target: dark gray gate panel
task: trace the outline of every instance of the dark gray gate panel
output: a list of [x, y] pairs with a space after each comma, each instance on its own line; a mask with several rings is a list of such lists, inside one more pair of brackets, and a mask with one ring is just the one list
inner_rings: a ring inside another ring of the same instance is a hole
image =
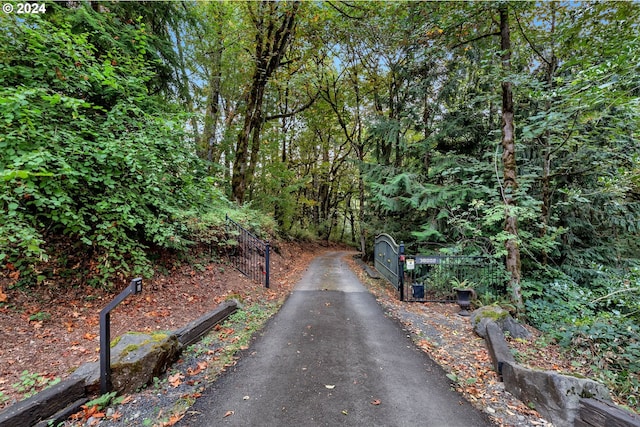
[[375, 263], [374, 263], [376, 270], [386, 278], [391, 284], [397, 288], [399, 287], [401, 276], [401, 272], [399, 259], [400, 251], [400, 247], [389, 234], [379, 234], [375, 239], [375, 244], [374, 248], [375, 254]]

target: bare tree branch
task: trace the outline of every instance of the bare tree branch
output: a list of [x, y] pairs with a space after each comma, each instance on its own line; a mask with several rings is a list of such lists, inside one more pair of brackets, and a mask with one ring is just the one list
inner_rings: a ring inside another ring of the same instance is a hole
[[310, 98], [308, 102], [295, 110], [290, 112], [284, 113], [268, 116], [264, 119], [265, 123], [267, 121], [284, 118], [290, 117], [295, 115], [307, 109], [312, 106], [319, 96], [321, 91], [318, 91], [314, 96]]
[[496, 32], [484, 34], [476, 37], [472, 39], [461, 42], [451, 47], [451, 49], [455, 49], [462, 46], [466, 44], [469, 44], [482, 39], [493, 36], [500, 36], [501, 32], [500, 31], [496, 31]]
[[514, 10], [514, 15], [518, 24], [518, 29], [519, 27], [520, 32], [531, 48], [538, 57], [548, 65], [551, 66], [551, 62], [546, 59], [543, 54], [538, 51], [538, 50], [527, 36], [521, 24], [517, 13]]
[[335, 5], [330, 1], [327, 1], [327, 4], [331, 7], [335, 9], [337, 11], [342, 15], [350, 19], [359, 20], [363, 19], [363, 17], [361, 17], [350, 15], [346, 12]]

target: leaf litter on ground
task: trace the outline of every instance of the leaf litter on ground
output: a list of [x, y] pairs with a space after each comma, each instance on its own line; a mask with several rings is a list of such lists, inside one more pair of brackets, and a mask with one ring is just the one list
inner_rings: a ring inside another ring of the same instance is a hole
[[[398, 319], [412, 335], [417, 346], [426, 352], [448, 372], [454, 374], [457, 381], [452, 381], [452, 387], [459, 391], [474, 405], [488, 413], [498, 426], [550, 426], [534, 411], [512, 397], [497, 380], [483, 341], [473, 334], [470, 327], [458, 328], [464, 319], [456, 315], [456, 307], [428, 304], [405, 303], [398, 301], [393, 289], [382, 282], [369, 280], [352, 259], [348, 262], [375, 296], [387, 314]], [[94, 425], [105, 426], [171, 426], [181, 418], [209, 384], [237, 360], [237, 352], [249, 349], [249, 342], [241, 338], [243, 334], [250, 336], [254, 331], [248, 330], [242, 322], [222, 325], [205, 340], [191, 346], [169, 373], [136, 393], [124, 397], [124, 402], [104, 410], [104, 417], [91, 419]], [[310, 260], [324, 249], [320, 248], [314, 251], [296, 251], [296, 262], [288, 262], [281, 279], [273, 282], [279, 284], [268, 290], [255, 288], [247, 281], [241, 286], [236, 285], [244, 278], [231, 274], [225, 274], [233, 277], [227, 292], [243, 296], [246, 310], [254, 303], [262, 304], [266, 301], [278, 305], [299, 279]], [[188, 318], [202, 315], [189, 306], [182, 312], [185, 296], [175, 297], [168, 286], [152, 299], [163, 302], [170, 315], [166, 317], [144, 316], [143, 320], [163, 321], [178, 329]], [[74, 308], [74, 312], [87, 319], [76, 328], [69, 340], [76, 341], [87, 332], [96, 334], [98, 329], [82, 330], [83, 325], [97, 326], [97, 318], [81, 308]], [[188, 292], [189, 287], [197, 288], [207, 280], [197, 276], [179, 284], [181, 291]], [[199, 288], [205, 298], [216, 305], [224, 300], [224, 294], [211, 297], [211, 290]], [[179, 384], [173, 387], [167, 378], [179, 372], [183, 374]], [[85, 426], [85, 422], [69, 419], [63, 426]], [[133, 312], [141, 310], [141, 306], [133, 304], [124, 309]], [[123, 316], [121, 325], [130, 326], [132, 315], [127, 318]], [[52, 319], [43, 323], [51, 325], [58, 317], [52, 312]], [[216, 273], [216, 267], [204, 269], [204, 273]], [[213, 274], [213, 283], [226, 283], [226, 279], [216, 279]], [[59, 325], [67, 332], [62, 320]], [[375, 407], [378, 399], [370, 401]], [[0, 384], [7, 379], [0, 377]], [[238, 293], [238, 288], [247, 290]]]

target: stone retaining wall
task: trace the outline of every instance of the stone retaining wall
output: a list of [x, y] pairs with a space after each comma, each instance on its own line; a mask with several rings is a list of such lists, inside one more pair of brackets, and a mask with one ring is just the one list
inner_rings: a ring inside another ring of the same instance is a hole
[[554, 371], [543, 371], [530, 369], [517, 364], [506, 341], [501, 323], [504, 317], [501, 313], [485, 316], [477, 311], [471, 319], [475, 332], [485, 338], [494, 366], [507, 390], [517, 398], [535, 409], [546, 419], [552, 422], [555, 427], [640, 427], [640, 417], [613, 404], [608, 390], [601, 384], [590, 379], [561, 374]]

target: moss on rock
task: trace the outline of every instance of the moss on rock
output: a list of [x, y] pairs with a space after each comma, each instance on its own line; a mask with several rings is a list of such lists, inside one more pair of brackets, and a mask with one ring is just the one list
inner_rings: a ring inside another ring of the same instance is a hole
[[115, 390], [126, 393], [134, 391], [150, 382], [154, 376], [160, 375], [177, 357], [179, 353], [179, 346], [176, 336], [163, 332], [156, 332], [151, 334], [141, 333], [128, 333], [123, 335], [112, 351], [112, 382]]

